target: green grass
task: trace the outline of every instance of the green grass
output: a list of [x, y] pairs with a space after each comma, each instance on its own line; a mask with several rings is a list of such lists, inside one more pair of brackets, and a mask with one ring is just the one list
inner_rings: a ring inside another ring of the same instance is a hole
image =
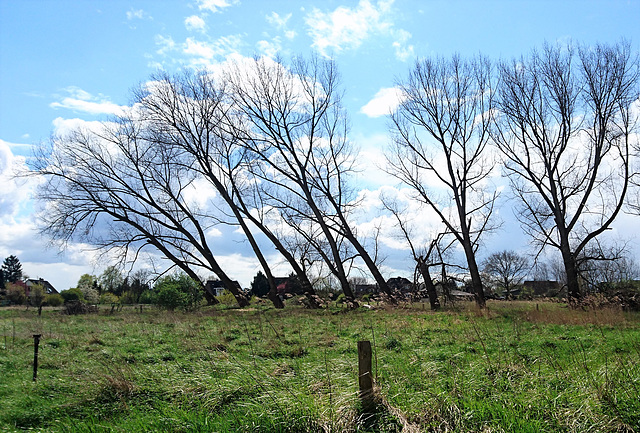
[[[469, 306], [432, 314], [419, 303], [406, 308], [347, 311], [334, 308], [315, 312], [288, 306], [284, 311], [261, 306], [244, 310], [212, 308], [189, 314], [130, 309], [111, 315], [61, 316], [58, 311], [45, 310], [42, 317], [23, 309], [0, 309], [0, 431], [109, 432], [177, 431], [192, 432], [240, 431], [244, 432], [441, 431], [470, 432], [603, 432], [640, 431], [640, 315], [612, 311], [575, 311], [558, 304], [495, 302], [483, 313]], [[357, 391], [357, 340], [373, 341], [378, 410], [372, 415], [361, 414]], [[33, 333], [41, 334], [38, 381], [32, 382]]]

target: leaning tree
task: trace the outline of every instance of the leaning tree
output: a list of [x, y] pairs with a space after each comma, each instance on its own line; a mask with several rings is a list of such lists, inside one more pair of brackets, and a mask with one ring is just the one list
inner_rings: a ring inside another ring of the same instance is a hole
[[281, 218], [307, 242], [312, 244], [339, 281], [342, 289], [348, 297], [353, 298], [348, 280], [348, 263], [351, 259], [348, 252], [352, 248], [363, 262], [383, 292], [391, 293], [376, 263], [362, 243], [353, 225], [352, 214], [357, 204], [349, 187], [349, 181], [355, 160], [354, 149], [347, 136], [348, 125], [338, 86], [338, 75], [333, 62], [315, 57], [308, 61], [296, 57], [288, 67], [281, 62], [263, 58], [257, 58], [231, 68], [227, 76], [234, 107], [234, 122], [230, 122], [233, 135], [239, 138], [249, 154], [251, 173], [256, 179], [260, 200], [271, 209], [277, 211]]
[[502, 63], [499, 68], [500, 82], [492, 136], [504, 158], [504, 170], [509, 178], [513, 192], [522, 205], [516, 214], [526, 232], [541, 249], [547, 246], [559, 249], [564, 267], [569, 300], [573, 303], [580, 298], [579, 260], [588, 260], [589, 246], [610, 227], [622, 208], [628, 188], [630, 171], [629, 158], [637, 116], [631, 105], [638, 99], [639, 63], [627, 42], [612, 45], [599, 45], [581, 47], [545, 45], [541, 51], [534, 51], [529, 57]]
[[241, 306], [249, 304], [246, 297], [221, 267], [213, 254], [209, 232], [218, 222], [215, 214], [202, 206], [194, 199], [197, 189], [198, 172], [191, 169], [177, 149], [150, 139], [149, 129], [157, 126], [144, 120], [134, 106], [128, 113], [112, 121], [102, 123], [96, 128], [80, 127], [55, 135], [47, 147], [42, 147], [35, 161], [35, 173], [45, 178], [38, 190], [38, 195], [44, 204], [40, 217], [41, 232], [63, 243], [70, 241], [84, 241], [105, 252], [115, 251], [122, 260], [136, 260], [139, 254], [150, 250], [161, 254], [193, 279], [199, 281], [198, 270], [205, 270], [217, 275]]

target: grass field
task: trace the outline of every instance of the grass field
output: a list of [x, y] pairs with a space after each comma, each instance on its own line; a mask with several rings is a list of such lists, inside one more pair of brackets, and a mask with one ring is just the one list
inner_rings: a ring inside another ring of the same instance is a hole
[[[615, 311], [576, 311], [553, 303], [490, 302], [488, 311], [481, 312], [461, 303], [455, 310], [432, 313], [420, 303], [405, 308], [345, 311], [335, 308], [315, 312], [291, 306], [279, 311], [262, 305], [242, 310], [207, 307], [195, 313], [171, 313], [147, 307], [143, 312], [133, 308], [110, 315], [108, 307], [98, 315], [66, 316], [46, 308], [40, 319], [34, 310], [0, 308], [0, 431], [21, 430], [67, 432], [224, 432], [228, 431], [259, 432], [425, 431], [432, 432], [640, 432], [640, 315]], [[358, 340], [370, 340], [374, 348], [374, 366], [378, 403], [374, 414], [363, 414], [359, 407], [357, 381], [357, 344]], [[33, 382], [33, 334], [42, 334], [37, 382]]]

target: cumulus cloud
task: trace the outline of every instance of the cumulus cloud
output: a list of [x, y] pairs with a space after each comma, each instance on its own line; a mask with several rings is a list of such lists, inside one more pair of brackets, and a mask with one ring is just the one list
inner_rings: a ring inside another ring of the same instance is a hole
[[206, 24], [204, 20], [200, 17], [196, 15], [194, 15], [186, 18], [184, 22], [187, 29], [187, 30], [192, 31], [204, 31], [206, 27]]
[[360, 112], [370, 117], [375, 118], [387, 115], [394, 111], [400, 103], [402, 94], [400, 89], [396, 87], [389, 88], [383, 88], [378, 91], [371, 100], [360, 109]]
[[374, 4], [369, 0], [361, 0], [355, 8], [341, 6], [330, 12], [324, 12], [315, 8], [306, 16], [305, 21], [308, 27], [308, 34], [313, 38], [313, 45], [321, 54], [328, 56], [333, 52], [338, 53], [352, 49], [357, 49], [367, 39], [377, 35], [389, 37], [393, 39], [392, 45], [396, 52], [396, 57], [401, 60], [405, 60], [413, 54], [413, 47], [406, 45], [411, 36], [409, 32], [394, 27], [394, 23], [389, 19], [392, 4], [394, 0], [381, 0]]
[[105, 114], [114, 115], [122, 114], [126, 107], [118, 105], [110, 101], [103, 95], [94, 96], [87, 92], [75, 86], [71, 86], [62, 90], [68, 94], [68, 96], [63, 97], [58, 101], [51, 103], [50, 107], [57, 109], [62, 108], [95, 115]]
[[[32, 190], [36, 183], [34, 179], [16, 178], [15, 173], [27, 171], [26, 160], [24, 156], [15, 155], [13, 149], [20, 147], [27, 147], [27, 145], [20, 145], [9, 143], [0, 139], [0, 184], [3, 186], [0, 189], [0, 218], [14, 218], [24, 206], [26, 202], [31, 195]], [[6, 233], [7, 230], [1, 230]]]
[[198, 0], [198, 8], [201, 10], [206, 10], [215, 13], [220, 11], [223, 9], [238, 3], [238, 0]]

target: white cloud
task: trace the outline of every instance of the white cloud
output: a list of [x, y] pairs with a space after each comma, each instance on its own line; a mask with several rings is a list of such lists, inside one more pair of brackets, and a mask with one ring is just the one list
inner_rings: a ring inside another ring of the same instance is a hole
[[379, 90], [371, 100], [360, 109], [361, 112], [369, 117], [375, 118], [387, 115], [396, 109], [400, 103], [402, 94], [400, 89], [396, 87], [389, 88], [383, 88]]
[[176, 43], [171, 36], [165, 37], [161, 35], [155, 35], [155, 44], [160, 47], [156, 50], [157, 54], [164, 55], [171, 51], [173, 51], [176, 47]]
[[186, 18], [184, 22], [187, 29], [187, 30], [192, 31], [204, 31], [206, 27], [206, 23], [205, 22], [201, 17], [194, 15]]
[[50, 107], [57, 109], [62, 108], [96, 115], [101, 114], [105, 114], [116, 115], [121, 114], [126, 107], [115, 104], [102, 95], [94, 96], [87, 92], [75, 86], [70, 86], [63, 90], [70, 95], [62, 98], [60, 101], [51, 103]]
[[281, 46], [280, 39], [276, 37], [273, 41], [262, 40], [257, 43], [257, 48], [259, 52], [270, 58], [275, 58], [277, 54], [281, 51]]
[[289, 30], [287, 27], [287, 23], [292, 16], [291, 12], [282, 18], [277, 12], [273, 12], [266, 16], [267, 21], [273, 26], [277, 29], [282, 31], [287, 39], [291, 39], [295, 38], [296, 34], [295, 30]]
[[127, 11], [126, 15], [128, 20], [139, 19], [143, 19], [148, 16], [142, 9], [136, 10], [132, 9], [128, 11]]
[[393, 38], [391, 46], [395, 49], [396, 57], [403, 62], [414, 55], [414, 47], [406, 44], [412, 35], [404, 30], [394, 28], [394, 23], [390, 20], [391, 6], [395, 0], [381, 0], [374, 4], [369, 0], [360, 0], [356, 8], [350, 8], [343, 6], [337, 8], [332, 12], [327, 13], [315, 8], [306, 16], [305, 21], [308, 27], [308, 33], [313, 39], [313, 45], [323, 56], [330, 56], [331, 52], [339, 53], [346, 50], [358, 48], [365, 40], [378, 35]]
[[193, 38], [187, 38], [185, 42], [182, 46], [182, 52], [191, 58], [190, 63], [194, 66], [210, 66], [218, 61], [226, 58], [238, 52], [243, 43], [241, 38], [236, 35], [224, 36], [212, 42], [199, 41]]
[[214, 13], [220, 11], [225, 8], [233, 5], [238, 3], [238, 0], [198, 0], [198, 8], [201, 10], [207, 10]]
[[[21, 145], [9, 143], [0, 139], [0, 185], [3, 185], [0, 189], [0, 217], [3, 223], [7, 223], [4, 218], [14, 219], [24, 207], [32, 193], [33, 188], [37, 185], [37, 179], [16, 177], [14, 176], [18, 173], [27, 171], [26, 160], [25, 156], [19, 156], [14, 154], [13, 149], [25, 147], [30, 147], [27, 145]], [[7, 230], [0, 230], [0, 232], [7, 234]]]
[[413, 36], [408, 32], [404, 30], [400, 29], [401, 30], [395, 30], [393, 33], [395, 40], [391, 45], [395, 48], [396, 58], [401, 61], [406, 61], [415, 55], [414, 49], [414, 45], [407, 45], [408, 40]]

